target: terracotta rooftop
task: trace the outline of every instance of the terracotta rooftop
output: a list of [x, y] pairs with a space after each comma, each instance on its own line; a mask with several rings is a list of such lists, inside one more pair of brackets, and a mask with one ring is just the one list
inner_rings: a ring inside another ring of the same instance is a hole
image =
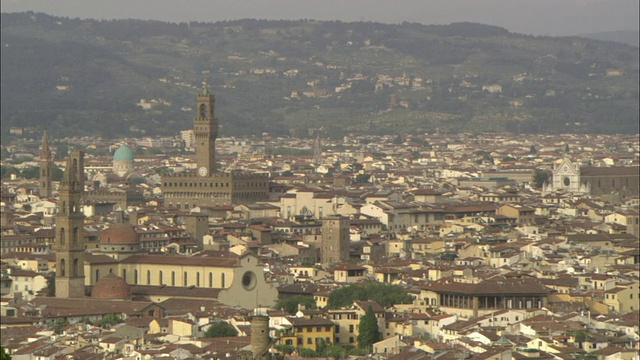
[[127, 264], [133, 264], [142, 263], [164, 265], [170, 265], [179, 264], [187, 266], [200, 266], [223, 267], [234, 267], [238, 265], [238, 259], [226, 257], [227, 258], [215, 257], [195, 257], [164, 255], [135, 255], [125, 259], [120, 263]]
[[453, 281], [450, 277], [423, 285], [421, 288], [427, 290], [432, 290], [438, 292], [478, 295], [515, 295], [526, 294], [547, 295], [553, 291], [545, 286], [536, 279], [530, 278], [495, 278], [487, 280], [475, 284]]
[[91, 298], [104, 299], [130, 299], [132, 295], [130, 287], [124, 279], [114, 274], [108, 274], [98, 280], [92, 290]]
[[133, 226], [129, 224], [125, 223], [116, 223], [111, 225], [108, 229], [103, 232], [100, 237], [100, 243], [106, 243], [130, 244], [139, 242], [139, 236]]

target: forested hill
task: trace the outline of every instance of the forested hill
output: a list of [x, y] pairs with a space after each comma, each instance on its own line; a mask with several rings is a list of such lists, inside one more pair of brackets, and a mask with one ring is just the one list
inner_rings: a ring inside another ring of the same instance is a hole
[[223, 135], [256, 134], [260, 133], [305, 135], [308, 129], [322, 127], [330, 137], [350, 132], [369, 133], [417, 133], [439, 131], [477, 131], [624, 133], [638, 133], [638, 48], [622, 44], [579, 38], [534, 37], [510, 33], [503, 28], [469, 23], [434, 26], [409, 23], [394, 25], [362, 22], [278, 21], [245, 20], [211, 23], [171, 23], [135, 20], [104, 21], [53, 17], [40, 13], [1, 14], [1, 106], [2, 136], [6, 136], [11, 126], [30, 127], [50, 130], [54, 136], [93, 135], [105, 137], [173, 134], [192, 127], [194, 100], [205, 80], [216, 95], [216, 111]]

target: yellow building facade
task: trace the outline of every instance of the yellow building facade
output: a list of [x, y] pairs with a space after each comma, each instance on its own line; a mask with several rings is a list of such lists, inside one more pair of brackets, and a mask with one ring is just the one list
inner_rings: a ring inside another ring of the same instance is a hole
[[248, 308], [273, 305], [277, 299], [277, 290], [274, 285], [266, 282], [264, 276], [264, 266], [260, 264], [257, 256], [249, 252], [239, 255], [224, 251], [207, 251], [189, 256], [145, 253], [141, 251], [137, 236], [130, 225], [114, 223], [112, 231], [106, 231], [101, 238], [100, 248], [86, 257], [84, 266], [86, 286], [93, 286], [103, 277], [109, 274], [119, 275], [132, 287], [135, 296], [136, 288], [149, 287], [176, 287], [208, 289], [218, 289], [218, 300], [223, 303]]
[[335, 325], [331, 320], [322, 318], [313, 318], [311, 319], [302, 317], [300, 318], [290, 318], [288, 319], [292, 326], [291, 331], [281, 336], [279, 340], [280, 344], [294, 346], [298, 348], [304, 348], [316, 351], [324, 344], [329, 345], [334, 344], [335, 332]]

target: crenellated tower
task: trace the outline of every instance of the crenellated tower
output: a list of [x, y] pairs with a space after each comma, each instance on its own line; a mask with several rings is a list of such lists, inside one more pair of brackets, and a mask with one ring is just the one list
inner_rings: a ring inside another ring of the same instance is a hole
[[194, 121], [194, 133], [196, 145], [196, 155], [197, 159], [198, 175], [202, 177], [210, 176], [216, 172], [215, 145], [218, 133], [218, 119], [214, 117], [215, 107], [215, 99], [214, 95], [210, 93], [206, 83], [202, 93], [197, 95], [197, 115]]
[[235, 170], [217, 171], [215, 154], [219, 120], [214, 116], [215, 110], [215, 98], [205, 84], [203, 91], [196, 96], [196, 116], [194, 120], [194, 136], [196, 151], [196, 158], [197, 170], [193, 171], [171, 174], [162, 176], [161, 187], [164, 198], [164, 205], [179, 209], [190, 210], [195, 207], [228, 205], [242, 203], [249, 203], [268, 198], [269, 190], [269, 179], [268, 174], [259, 174]]
[[349, 218], [347, 217], [336, 214], [334, 209], [334, 214], [325, 217], [321, 219], [322, 223], [322, 239], [320, 253], [322, 264], [334, 264], [344, 262], [349, 260], [349, 248], [350, 244], [349, 225]]
[[82, 198], [84, 187], [84, 152], [75, 150], [71, 153], [67, 160], [64, 177], [59, 187], [59, 207], [56, 219], [56, 241], [55, 245], [56, 259], [56, 298], [79, 298], [85, 295], [84, 287], [85, 283], [84, 274], [84, 215], [82, 211]]
[[52, 169], [53, 161], [49, 145], [49, 141], [47, 132], [45, 130], [42, 142], [42, 145], [40, 153], [40, 196], [46, 198], [50, 198], [52, 195]]

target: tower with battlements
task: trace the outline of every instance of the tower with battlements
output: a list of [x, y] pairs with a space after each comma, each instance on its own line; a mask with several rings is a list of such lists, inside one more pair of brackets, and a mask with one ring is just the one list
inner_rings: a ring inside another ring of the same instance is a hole
[[268, 198], [269, 180], [268, 174], [260, 174], [239, 171], [221, 172], [216, 170], [215, 144], [218, 133], [218, 120], [215, 116], [215, 99], [206, 86], [201, 93], [197, 95], [197, 114], [194, 121], [194, 129], [196, 148], [196, 160], [197, 166], [195, 171], [168, 175], [162, 178], [161, 187], [163, 193], [165, 206], [177, 208], [181, 210], [189, 210], [195, 207], [208, 206], [223, 206], [241, 203], [251, 203]]
[[209, 91], [206, 85], [202, 93], [197, 95], [197, 115], [194, 120], [194, 134], [196, 145], [196, 153], [197, 171], [199, 176], [204, 177], [211, 175], [217, 171], [216, 168], [215, 143], [218, 135], [218, 119], [214, 116], [215, 106], [215, 97]]
[[320, 253], [322, 264], [334, 264], [349, 260], [349, 245], [350, 241], [349, 230], [349, 218], [336, 214], [332, 214], [321, 219], [322, 223], [322, 239]]

